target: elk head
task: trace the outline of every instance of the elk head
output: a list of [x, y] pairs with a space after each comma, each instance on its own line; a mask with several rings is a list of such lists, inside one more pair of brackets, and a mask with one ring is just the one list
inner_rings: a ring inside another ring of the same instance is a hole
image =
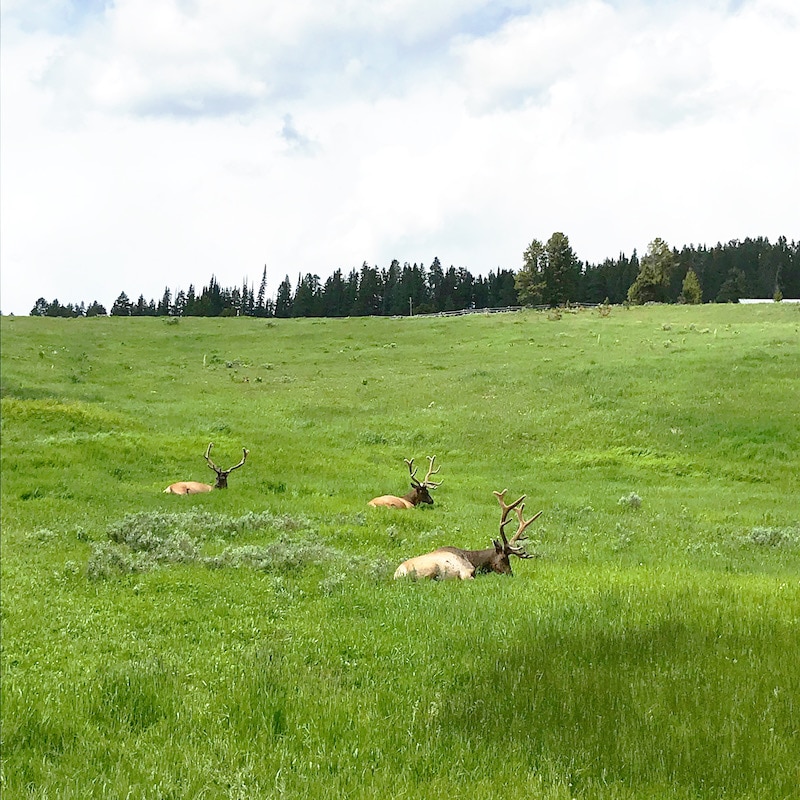
[[413, 460], [404, 459], [409, 470], [411, 482], [411, 491], [402, 497], [391, 495], [386, 495], [375, 498], [368, 503], [371, 507], [413, 508], [421, 503], [428, 504], [433, 504], [433, 499], [429, 492], [441, 485], [441, 481], [437, 482], [431, 480], [431, 477], [439, 472], [440, 467], [433, 468], [435, 456], [428, 456], [429, 466], [428, 471], [423, 481], [419, 481], [416, 477], [416, 469], [413, 465]]
[[213, 446], [213, 442], [208, 445], [204, 457], [209, 467], [216, 473], [217, 477], [214, 486], [208, 484], [192, 481], [186, 481], [174, 483], [167, 487], [164, 491], [165, 493], [182, 494], [190, 494], [208, 492], [214, 489], [226, 489], [228, 475], [233, 471], [244, 465], [249, 452], [246, 448], [243, 448], [243, 456], [240, 462], [226, 470], [221, 469], [214, 464], [210, 457], [210, 453]]
[[413, 498], [409, 498], [413, 505], [417, 505], [420, 503], [433, 504], [433, 499], [430, 494], [430, 490], [434, 489], [441, 485], [441, 481], [435, 482], [430, 480], [431, 476], [437, 474], [441, 468], [432, 469], [435, 460], [435, 456], [428, 457], [429, 463], [428, 471], [422, 483], [415, 477], [417, 469], [413, 467], [413, 459], [409, 460], [403, 459], [409, 468]]

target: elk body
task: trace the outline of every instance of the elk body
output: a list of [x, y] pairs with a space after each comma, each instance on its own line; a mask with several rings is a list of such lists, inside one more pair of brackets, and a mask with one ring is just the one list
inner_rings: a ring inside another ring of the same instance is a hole
[[249, 452], [246, 448], [243, 448], [243, 456], [240, 462], [231, 468], [224, 470], [216, 466], [210, 459], [210, 452], [213, 446], [213, 442], [209, 444], [204, 457], [209, 467], [216, 473], [217, 477], [214, 485], [193, 481], [187, 481], [177, 482], [170, 485], [164, 490], [164, 493], [178, 494], [182, 495], [209, 492], [215, 489], [226, 489], [228, 475], [234, 470], [244, 465]]
[[[523, 542], [527, 537], [524, 532], [531, 523], [541, 515], [541, 511], [528, 520], [523, 518], [525, 494], [512, 504], [505, 504], [506, 489], [502, 492], [494, 492], [502, 510], [499, 532], [503, 542], [493, 539], [493, 547], [480, 550], [470, 550], [454, 547], [443, 547], [429, 553], [409, 559], [398, 567], [394, 575], [395, 579], [404, 577], [438, 579], [473, 579], [475, 574], [492, 572], [513, 575], [510, 560], [511, 555], [523, 558], [533, 558], [525, 551]], [[505, 534], [505, 526], [509, 523], [508, 513], [515, 508], [519, 524], [517, 532], [508, 540]]]
[[429, 480], [432, 476], [439, 472], [440, 468], [432, 469], [436, 456], [429, 456], [429, 468], [424, 480], [420, 482], [415, 476], [416, 470], [413, 466], [413, 460], [403, 459], [409, 469], [411, 481], [411, 491], [401, 497], [390, 495], [386, 495], [374, 498], [367, 504], [373, 507], [387, 507], [403, 509], [413, 508], [421, 503], [428, 504], [433, 504], [433, 499], [430, 494], [430, 490], [437, 488], [442, 483]]

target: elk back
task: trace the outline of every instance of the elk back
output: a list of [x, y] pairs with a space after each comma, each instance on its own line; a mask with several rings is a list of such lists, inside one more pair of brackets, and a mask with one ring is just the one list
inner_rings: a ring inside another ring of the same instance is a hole
[[212, 486], [207, 484], [193, 481], [185, 481], [172, 484], [165, 489], [164, 493], [178, 494], [182, 495], [209, 492], [213, 490]]
[[394, 579], [402, 578], [443, 580], [450, 579], [470, 580], [474, 578], [475, 568], [470, 562], [457, 554], [445, 551], [436, 551], [409, 559], [401, 564], [394, 573]]

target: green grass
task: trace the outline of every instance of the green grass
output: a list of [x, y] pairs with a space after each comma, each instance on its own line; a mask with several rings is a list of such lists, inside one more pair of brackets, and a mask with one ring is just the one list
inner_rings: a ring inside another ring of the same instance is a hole
[[[538, 312], [458, 318], [307, 320], [97, 318], [85, 320], [1, 318], [2, 347], [2, 766], [0, 788], [4, 798], [448, 798], [461, 793], [480, 798], [794, 798], [800, 781], [800, 317], [796, 306], [649, 307], [554, 316]], [[444, 544], [483, 548], [496, 533], [500, 514], [492, 490], [528, 495], [527, 512], [545, 510], [530, 531], [535, 559], [514, 562], [515, 577], [486, 576], [467, 583], [397, 583], [390, 576], [403, 559]], [[370, 496], [407, 490], [406, 458], [436, 454], [442, 469], [433, 507], [404, 512], [367, 508]], [[250, 448], [247, 465], [230, 475], [228, 490], [181, 498], [161, 493], [174, 480], [214, 481], [202, 457], [210, 440], [219, 466], [231, 466]]]

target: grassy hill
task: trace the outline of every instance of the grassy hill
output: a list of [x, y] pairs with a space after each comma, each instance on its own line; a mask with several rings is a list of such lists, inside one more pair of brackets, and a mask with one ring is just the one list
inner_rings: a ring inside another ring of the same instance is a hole
[[[570, 313], [539, 312], [447, 318], [308, 320], [101, 318], [72, 320], [3, 317], [2, 324], [2, 774], [3, 798], [447, 797], [462, 792], [481, 798], [791, 798], [800, 780], [800, 672], [800, 308], [777, 304], [760, 306], [646, 307]], [[545, 511], [529, 531], [535, 560], [514, 561], [515, 577], [486, 576], [469, 583], [399, 584], [390, 578], [400, 561], [444, 544], [484, 548], [497, 533], [499, 509], [491, 491], [507, 488], [511, 497], [527, 494], [526, 512]], [[435, 506], [406, 511], [367, 508], [371, 496], [408, 490], [407, 457], [423, 467], [434, 453], [441, 468]], [[250, 449], [247, 464], [230, 475], [228, 490], [184, 497], [162, 494], [174, 480], [214, 481], [202, 455], [212, 440], [214, 462], [227, 468]]]

